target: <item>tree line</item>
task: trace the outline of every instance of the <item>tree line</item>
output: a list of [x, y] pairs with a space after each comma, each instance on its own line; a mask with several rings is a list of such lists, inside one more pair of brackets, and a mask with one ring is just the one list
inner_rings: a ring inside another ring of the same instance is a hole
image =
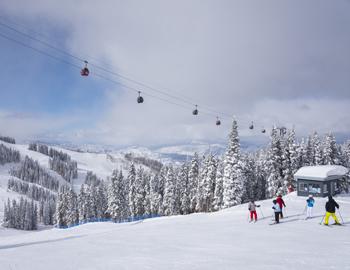
[[16, 142], [14, 138], [6, 136], [0, 136], [0, 140], [11, 144], [16, 144]]
[[[107, 188], [107, 193], [103, 192], [100, 195], [85, 185], [77, 196], [77, 220], [89, 219], [101, 217], [109, 217], [117, 221], [121, 221], [131, 217], [147, 215], [182, 215], [197, 212], [210, 212], [247, 202], [251, 199], [260, 200], [287, 193], [287, 188], [295, 186], [293, 175], [302, 166], [314, 165], [337, 164], [346, 166], [350, 165], [350, 141], [340, 146], [335, 141], [335, 137], [331, 134], [326, 134], [322, 141], [316, 132], [311, 135], [305, 140], [297, 141], [294, 129], [282, 135], [275, 127], [272, 131], [270, 144], [264, 149], [251, 153], [241, 153], [237, 124], [234, 120], [226, 152], [223, 157], [216, 157], [211, 154], [200, 158], [196, 153], [190, 162], [185, 162], [180, 166], [164, 165], [159, 172], [147, 172], [141, 167], [137, 168], [132, 163], [125, 177], [121, 170], [114, 170]], [[94, 197], [105, 202], [107, 197], [108, 204], [96, 211], [97, 207], [93, 201]], [[67, 220], [61, 223], [58, 219], [59, 224], [69, 225]]]
[[76, 179], [78, 177], [78, 173], [77, 162], [71, 159], [71, 158], [68, 154], [61, 151], [59, 151], [53, 148], [49, 148], [47, 145], [35, 143], [30, 143], [28, 149], [32, 151], [36, 151], [41, 153], [50, 157], [49, 162], [49, 167], [50, 169], [55, 171], [63, 177], [66, 181], [70, 183], [72, 179]]
[[[91, 220], [110, 218], [116, 221], [122, 221], [132, 217], [159, 215], [184, 215], [197, 212], [210, 212], [247, 202], [251, 199], [260, 200], [273, 197], [277, 194], [286, 194], [289, 188], [295, 186], [294, 174], [301, 166], [334, 164], [349, 167], [350, 163], [350, 140], [342, 145], [336, 143], [334, 135], [328, 133], [321, 139], [316, 132], [304, 139], [298, 140], [293, 129], [281, 134], [277, 128], [272, 128], [269, 146], [254, 152], [245, 153], [241, 151], [237, 122], [233, 121], [226, 152], [222, 157], [209, 154], [203, 157], [195, 154], [191, 160], [180, 165], [164, 165], [158, 170], [147, 170], [132, 163], [125, 174], [122, 170], [114, 170], [107, 183], [90, 172], [86, 176], [85, 182], [77, 193], [70, 188], [64, 187], [59, 188], [54, 212], [52, 204], [48, 209], [56, 216], [47, 218], [63, 227]], [[344, 183], [343, 188], [347, 188], [348, 183]]]
[[5, 146], [4, 144], [0, 144], [0, 165], [3, 165], [7, 163], [15, 162], [19, 162], [20, 160], [20, 155], [19, 151], [13, 149]]

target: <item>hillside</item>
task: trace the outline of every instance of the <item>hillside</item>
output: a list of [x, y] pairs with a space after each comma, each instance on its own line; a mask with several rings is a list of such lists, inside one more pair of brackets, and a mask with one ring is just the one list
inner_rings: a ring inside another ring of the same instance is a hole
[[[317, 199], [313, 219], [305, 220], [299, 214], [303, 212], [305, 199], [292, 194], [285, 197], [287, 217], [278, 225], [270, 226], [271, 204], [270, 200], [260, 202], [265, 217], [254, 223], [247, 223], [247, 205], [242, 205], [214, 213], [156, 218], [140, 222], [119, 224], [109, 223], [91, 223], [68, 229], [52, 229], [35, 232], [16, 232], [0, 229], [0, 269], [21, 269], [34, 270], [47, 269], [48, 265], [53, 269], [219, 269], [271, 269], [307, 269], [311, 266], [315, 269], [350, 269], [350, 241], [350, 231], [348, 226], [320, 226], [319, 223], [323, 216], [325, 199]], [[350, 224], [350, 197], [337, 197], [345, 223]]]
[[[73, 160], [77, 162], [78, 172], [78, 178], [73, 180], [74, 191], [79, 191], [81, 185], [84, 181], [88, 171], [91, 171], [100, 178], [106, 180], [112, 173], [114, 169], [120, 169], [126, 172], [131, 162], [132, 161], [125, 158], [125, 152], [109, 154], [103, 153], [93, 153], [73, 151], [58, 147], [51, 147], [54, 149], [68, 154], [71, 158]], [[9, 148], [11, 148], [19, 151], [21, 156], [21, 161], [27, 156], [36, 161], [52, 175], [62, 184], [68, 184], [58, 173], [49, 169], [49, 156], [40, 153], [35, 151], [28, 150], [28, 144], [11, 144], [1, 141], [2, 144]], [[9, 178], [17, 178], [9, 175], [9, 171], [11, 168], [20, 166], [19, 164], [13, 163], [8, 163], [4, 165], [0, 165], [0, 220], [2, 221], [4, 205], [8, 198], [12, 199], [21, 197], [18, 193], [8, 190], [7, 185]], [[150, 170], [150, 168], [142, 164], [135, 162], [136, 166], [143, 166], [146, 170]]]

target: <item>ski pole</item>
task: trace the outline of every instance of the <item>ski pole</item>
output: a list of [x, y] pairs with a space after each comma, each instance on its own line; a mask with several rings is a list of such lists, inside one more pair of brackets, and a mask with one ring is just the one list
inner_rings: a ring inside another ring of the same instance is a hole
[[262, 207], [259, 207], [262, 218], [265, 218], [263, 214], [263, 212], [261, 208]]
[[[308, 206], [305, 206], [301, 214], [298, 215], [298, 216], [303, 216], [305, 214], [307, 207]], [[299, 217], [299, 221], [301, 218]]]
[[343, 224], [344, 224], [344, 221], [342, 217], [341, 213], [339, 209], [337, 209], [338, 212]]
[[305, 206], [303, 211], [301, 215], [304, 215], [306, 213], [307, 207], [308, 206]]
[[283, 207], [281, 210], [282, 213], [284, 208], [284, 217], [287, 217], [287, 214], [286, 207]]
[[322, 225], [324, 219], [326, 215], [326, 213], [322, 218], [321, 223], [320, 221], [320, 225]]

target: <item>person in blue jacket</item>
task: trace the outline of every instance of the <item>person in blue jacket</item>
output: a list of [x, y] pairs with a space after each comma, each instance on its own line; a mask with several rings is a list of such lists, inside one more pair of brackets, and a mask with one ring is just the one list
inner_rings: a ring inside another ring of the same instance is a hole
[[306, 219], [311, 218], [312, 218], [313, 207], [315, 203], [315, 201], [313, 197], [313, 195], [309, 195], [308, 199], [306, 200], [307, 204], [306, 215]]

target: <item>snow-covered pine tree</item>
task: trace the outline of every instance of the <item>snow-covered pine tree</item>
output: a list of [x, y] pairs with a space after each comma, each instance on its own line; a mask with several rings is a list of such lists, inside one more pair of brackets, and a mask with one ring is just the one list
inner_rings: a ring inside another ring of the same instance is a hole
[[310, 166], [314, 165], [315, 148], [314, 143], [314, 142], [311, 135], [309, 135], [306, 142], [306, 161], [304, 163], [305, 166]]
[[283, 185], [282, 181], [283, 177], [283, 169], [282, 144], [281, 139], [279, 136], [276, 128], [272, 128], [271, 137], [270, 148], [268, 152], [267, 160], [268, 168], [268, 174], [267, 183], [268, 187], [267, 192], [267, 197], [274, 197], [277, 193], [282, 191], [282, 187]]
[[238, 128], [236, 120], [233, 120], [232, 127], [229, 137], [228, 148], [225, 155], [224, 162], [223, 190], [223, 207], [225, 208], [240, 204], [242, 199], [243, 189], [243, 184], [242, 165], [240, 157], [240, 146], [238, 132]]
[[345, 167], [350, 168], [350, 140], [348, 140], [344, 145], [344, 151], [343, 149], [345, 163], [344, 164]]
[[320, 139], [317, 132], [315, 131], [312, 136], [313, 145], [314, 149], [314, 159], [313, 161], [314, 165], [322, 165], [323, 163], [322, 147]]
[[266, 199], [267, 187], [267, 173], [268, 169], [267, 165], [267, 161], [266, 157], [267, 155], [266, 151], [262, 150], [261, 150], [257, 152], [255, 160], [256, 160], [255, 165], [255, 175], [257, 183], [257, 194], [255, 199], [257, 200], [261, 200]]
[[85, 207], [84, 202], [85, 204], [85, 192], [84, 187], [82, 184], [78, 195], [78, 204], [79, 222], [80, 222], [84, 221], [86, 218], [86, 214]]
[[65, 189], [61, 187], [57, 196], [56, 216], [57, 225], [60, 227], [63, 227], [68, 225], [67, 214], [68, 205], [68, 201], [66, 199]]
[[189, 214], [191, 211], [191, 197], [189, 185], [189, 164], [185, 161], [181, 166], [179, 171], [177, 184], [177, 188], [181, 196], [179, 198], [179, 204], [180, 202], [179, 208], [179, 212], [184, 215]]
[[248, 202], [248, 201], [252, 199], [257, 200], [259, 191], [258, 190], [259, 187], [257, 181], [255, 165], [256, 164], [254, 158], [255, 156], [252, 154], [246, 153], [248, 154], [241, 155], [241, 159], [243, 162], [242, 173], [244, 182], [243, 187], [242, 203]]
[[[283, 145], [282, 164], [282, 174], [284, 178], [282, 188], [281, 188], [284, 194], [288, 192], [287, 191], [288, 186], [293, 185], [294, 187], [294, 174], [295, 172], [293, 167], [294, 163], [297, 159], [296, 151], [295, 147], [296, 145], [295, 132], [293, 128], [291, 131], [289, 131]], [[312, 163], [312, 161], [313, 152], [310, 148], [310, 157], [309, 157]]]
[[127, 207], [128, 209], [128, 202], [126, 197], [126, 193], [124, 177], [122, 173], [122, 171], [114, 170], [112, 174], [111, 181], [109, 188], [108, 197], [108, 211], [110, 215], [113, 220], [119, 222], [124, 220], [127, 218], [128, 212]]
[[220, 160], [218, 160], [218, 163], [216, 173], [216, 181], [214, 194], [213, 207], [212, 205], [213, 210], [217, 211], [221, 209], [223, 206], [223, 183], [224, 167], [224, 163]]
[[165, 191], [166, 179], [168, 171], [168, 166], [163, 166], [159, 172], [158, 191], [160, 195], [160, 203], [159, 214], [161, 215], [165, 214], [163, 212], [163, 203]]
[[338, 165], [339, 163], [339, 155], [337, 146], [335, 138], [333, 134], [331, 133], [327, 134], [326, 135], [323, 144], [323, 163], [326, 165]]
[[169, 165], [166, 177], [165, 188], [163, 202], [163, 214], [168, 216], [176, 214], [175, 213], [175, 195], [176, 181], [173, 167]]
[[78, 202], [76, 193], [72, 190], [74, 189], [69, 188], [66, 192], [66, 200], [68, 205], [67, 206], [67, 214], [66, 212], [67, 225], [73, 225], [78, 223], [79, 221]]
[[188, 179], [188, 188], [189, 192], [190, 202], [189, 209], [190, 207], [190, 213], [196, 212], [195, 211], [195, 210], [197, 202], [197, 195], [199, 179], [199, 173], [200, 161], [197, 153], [195, 153], [191, 161], [191, 162]]
[[144, 171], [142, 168], [143, 167], [139, 167], [136, 173], [135, 184], [135, 192], [134, 199], [133, 197], [135, 207], [134, 212], [134, 216], [140, 216], [144, 215], [145, 211], [144, 205], [146, 192], [145, 191]]
[[156, 215], [156, 214], [160, 214], [161, 202], [162, 197], [159, 190], [159, 173], [155, 173], [155, 174], [151, 176], [150, 181], [150, 206], [151, 214]]
[[151, 194], [150, 187], [151, 175], [147, 173], [144, 173], [143, 179], [144, 183], [144, 203], [143, 201], [144, 213], [146, 215], [150, 215], [151, 213]]
[[107, 189], [106, 185], [104, 181], [101, 181], [97, 187], [97, 197], [98, 199], [96, 203], [97, 214], [97, 218], [105, 218], [107, 217], [108, 201]]
[[212, 211], [212, 206], [214, 197], [216, 172], [217, 166], [216, 161], [213, 155], [209, 154], [205, 159], [202, 168], [200, 176], [200, 181], [198, 186], [196, 212], [207, 212]]
[[130, 166], [128, 174], [128, 180], [127, 180], [129, 184], [129, 192], [128, 196], [129, 202], [129, 207], [130, 215], [134, 217], [135, 216], [137, 215], [137, 211], [136, 198], [137, 194], [136, 181], [136, 172], [134, 164], [132, 163]]

